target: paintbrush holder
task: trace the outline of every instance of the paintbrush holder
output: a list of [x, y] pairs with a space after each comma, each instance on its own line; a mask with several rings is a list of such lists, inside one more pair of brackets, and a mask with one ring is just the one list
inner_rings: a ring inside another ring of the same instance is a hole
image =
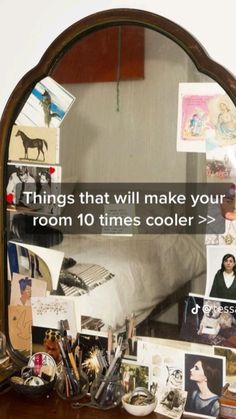
[[56, 384], [55, 389], [59, 397], [64, 400], [75, 401], [79, 400], [86, 395], [89, 387], [88, 383], [88, 379], [84, 373], [80, 374], [79, 379], [76, 376], [73, 369], [68, 369], [63, 366], [62, 371], [59, 373]]
[[113, 376], [107, 381], [103, 375], [98, 375], [92, 384], [90, 391], [91, 395], [91, 405], [98, 408], [103, 409], [109, 409], [117, 406], [121, 403], [121, 399], [124, 393], [122, 387], [121, 383], [120, 374], [118, 374]]

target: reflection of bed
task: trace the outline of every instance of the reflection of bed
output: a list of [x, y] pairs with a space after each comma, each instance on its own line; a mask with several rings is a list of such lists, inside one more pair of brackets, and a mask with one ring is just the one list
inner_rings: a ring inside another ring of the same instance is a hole
[[201, 249], [197, 242], [189, 236], [185, 235], [136, 235], [128, 237], [96, 235], [65, 235], [62, 243], [53, 249], [64, 250], [65, 256], [74, 258], [78, 264], [68, 270], [75, 273], [81, 264], [96, 264], [105, 268], [114, 275], [111, 278], [89, 292], [77, 298], [76, 308], [82, 314], [102, 319], [105, 324], [109, 324], [114, 327], [123, 326], [126, 317], [134, 313], [138, 323], [145, 319], [158, 304], [174, 293], [189, 281], [198, 278], [205, 270], [205, 258]]

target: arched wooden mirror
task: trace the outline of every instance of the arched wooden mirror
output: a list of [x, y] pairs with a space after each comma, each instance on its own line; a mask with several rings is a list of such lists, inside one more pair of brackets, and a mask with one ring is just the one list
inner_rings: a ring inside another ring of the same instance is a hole
[[[152, 234], [147, 230], [140, 234], [125, 235], [109, 234], [79, 234], [61, 230], [60, 226], [52, 232], [52, 224], [43, 236], [25, 224], [26, 217], [32, 218], [34, 208], [21, 200], [16, 202], [9, 184], [16, 177], [21, 189], [24, 175], [30, 176], [35, 192], [39, 192], [39, 185], [70, 182], [70, 194], [79, 194], [81, 184], [142, 184], [145, 190], [145, 184], [206, 182], [206, 154], [203, 147], [204, 140], [199, 140], [197, 131], [190, 133], [190, 144], [200, 143], [200, 149], [188, 148], [181, 144], [182, 150], [176, 151], [178, 133], [179, 87], [188, 87], [191, 98], [222, 95], [235, 113], [236, 81], [223, 67], [211, 60], [196, 40], [182, 28], [166, 19], [148, 12], [124, 9], [97, 13], [78, 22], [61, 34], [46, 51], [39, 64], [20, 81], [9, 100], [1, 121], [1, 254], [2, 260], [1, 277], [2, 327], [21, 360], [32, 351], [30, 307], [22, 299], [23, 287], [31, 286], [33, 313], [33, 349], [41, 342], [36, 329], [55, 328], [58, 321], [76, 319], [72, 332], [76, 333], [90, 324], [102, 332], [110, 325], [115, 331], [124, 328], [127, 317], [134, 315], [138, 332], [151, 334], [172, 338], [178, 338], [179, 324], [177, 320], [179, 304], [190, 290], [199, 293], [205, 293], [206, 269], [204, 236], [187, 234]], [[192, 102], [192, 115], [205, 107], [203, 98], [197, 104]], [[60, 205], [64, 216], [70, 214], [71, 205]], [[46, 215], [52, 215], [59, 205], [51, 205]], [[162, 208], [166, 216], [170, 216], [171, 204]], [[33, 148], [26, 143], [35, 139]], [[57, 303], [55, 299], [59, 294], [61, 303]], [[76, 310], [72, 314], [72, 304]]]

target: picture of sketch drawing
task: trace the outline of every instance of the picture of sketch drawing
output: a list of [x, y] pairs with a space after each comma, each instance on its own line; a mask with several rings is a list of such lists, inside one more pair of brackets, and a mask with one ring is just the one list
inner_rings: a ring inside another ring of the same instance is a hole
[[173, 388], [168, 390], [163, 391], [159, 399], [159, 401], [157, 406], [155, 410], [156, 412], [171, 418], [178, 419], [182, 416], [186, 402], [187, 396], [187, 392], [180, 389]]
[[32, 297], [31, 300], [32, 311], [33, 321], [33, 326], [47, 328], [58, 329], [61, 320], [67, 319], [69, 323], [69, 327], [68, 334], [75, 338], [78, 330], [76, 322], [74, 307], [73, 301], [68, 298], [49, 296], [51, 297]]
[[59, 130], [55, 128], [44, 128], [21, 126], [13, 126], [10, 139], [9, 150], [9, 154], [8, 159], [11, 161], [30, 162], [48, 164], [57, 164], [59, 161]]
[[50, 77], [46, 77], [36, 84], [23, 108], [15, 121], [17, 125], [45, 127], [52, 127], [56, 128], [59, 127], [62, 121], [68, 112], [75, 99], [76, 98]]
[[8, 313], [9, 331], [10, 341], [15, 349], [24, 350], [28, 351], [31, 347], [32, 333], [31, 334], [32, 326], [32, 312], [30, 306], [10, 305], [8, 307]]

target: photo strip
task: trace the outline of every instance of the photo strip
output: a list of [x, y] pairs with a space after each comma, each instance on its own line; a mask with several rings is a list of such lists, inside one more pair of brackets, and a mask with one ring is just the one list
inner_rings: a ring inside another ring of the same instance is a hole
[[7, 209], [11, 211], [21, 211], [26, 210], [34, 211], [46, 214], [59, 214], [60, 210], [56, 198], [60, 193], [61, 185], [61, 166], [37, 165], [21, 165], [10, 163], [7, 166], [7, 186], [6, 191]]

